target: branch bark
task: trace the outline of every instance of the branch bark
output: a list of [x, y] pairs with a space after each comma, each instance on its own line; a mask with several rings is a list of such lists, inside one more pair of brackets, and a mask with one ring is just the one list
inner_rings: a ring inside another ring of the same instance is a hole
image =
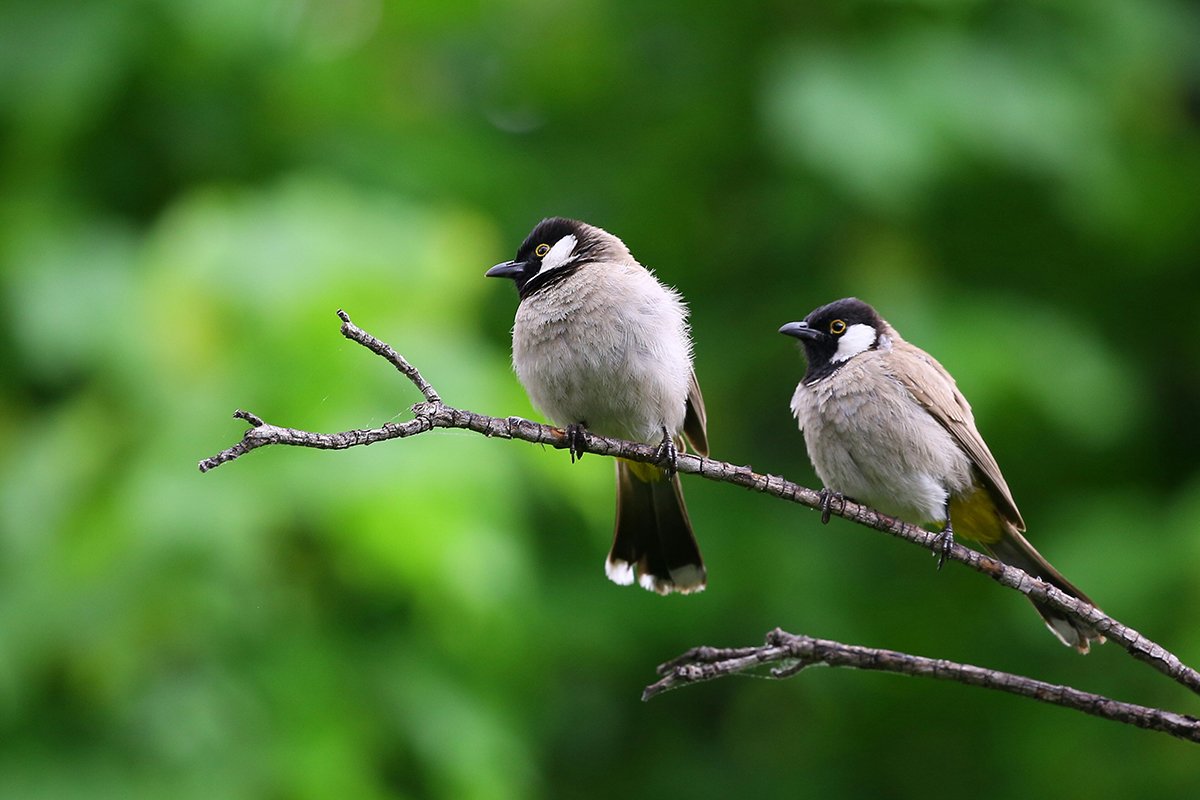
[[[521, 440], [558, 449], [568, 448], [566, 430], [516, 417], [498, 418], [445, 405], [429, 381], [390, 346], [355, 325], [344, 311], [338, 310], [342, 335], [383, 357], [414, 384], [425, 400], [411, 407], [415, 418], [405, 423], [387, 423], [381, 427], [326, 434], [270, 425], [251, 412], [236, 410], [234, 416], [251, 424], [239, 442], [198, 463], [204, 473], [262, 446], [283, 445], [336, 450], [413, 436], [438, 428], [471, 430], [489, 437]], [[1007, 587], [1052, 606], [1096, 628], [1113, 644], [1195, 693], [1200, 695], [1200, 674], [1170, 651], [1096, 608], [1066, 594], [1012, 566], [956, 543], [946, 559], [959, 562]], [[821, 493], [778, 476], [755, 473], [751, 468], [687, 453], [678, 454], [677, 471], [736, 485], [821, 511]], [[848, 499], [832, 503], [827, 512], [853, 523], [900, 538], [940, 554], [941, 544], [935, 544], [936, 534], [880, 513], [871, 508]], [[754, 658], [760, 664], [764, 648], [733, 650], [698, 648], [667, 665], [687, 669], [700, 665], [704, 677], [685, 679], [676, 675], [669, 686], [655, 690], [663, 681], [647, 689], [647, 698], [675, 685], [727, 675], [751, 665], [727, 666], [728, 659], [720, 659], [724, 670], [713, 671], [715, 662], [699, 660], [696, 654], [741, 653], [737, 658]], [[657, 446], [608, 438], [585, 432], [582, 444], [584, 452], [642, 462], [657, 462]], [[1139, 707], [1061, 687], [1066, 692], [1089, 698], [1079, 710], [1135, 724], [1145, 716]], [[981, 668], [925, 659], [940, 666], [935, 677], [1001, 688], [999, 679], [979, 680], [974, 675], [1003, 676]], [[822, 642], [823, 654], [856, 651], [890, 655], [874, 659], [874, 664], [895, 663], [895, 656], [922, 662], [919, 657], [885, 651], [875, 651], [796, 636], [795, 641]], [[1103, 707], [1106, 702], [1120, 705], [1127, 719], [1088, 710]], [[1048, 692], [1015, 691], [1045, 701]], [[1057, 688], [1034, 681], [1023, 686], [1051, 687], [1055, 696], [1064, 695]], [[778, 655], [780, 645], [767, 644], [767, 657]], [[836, 665], [880, 669], [884, 666], [865, 667], [863, 663], [840, 663]], [[780, 659], [805, 659], [801, 656], [781, 655]], [[1192, 720], [1173, 714], [1174, 719]], [[800, 653], [799, 645], [788, 645]]]
[[982, 687], [1030, 698], [1102, 718], [1168, 734], [1187, 741], [1200, 742], [1200, 719], [1169, 711], [1118, 701], [1099, 695], [1018, 675], [940, 659], [933, 659], [896, 651], [857, 646], [775, 630], [769, 633], [763, 646], [742, 648], [695, 648], [656, 669], [662, 678], [644, 690], [643, 701], [682, 686], [741, 673], [767, 665], [777, 665], [768, 672], [771, 678], [791, 677], [812, 666], [829, 666], [888, 672], [955, 682]]

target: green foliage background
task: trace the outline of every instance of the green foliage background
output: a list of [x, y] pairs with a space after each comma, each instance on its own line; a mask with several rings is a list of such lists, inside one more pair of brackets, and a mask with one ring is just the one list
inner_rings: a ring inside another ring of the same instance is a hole
[[535, 416], [507, 364], [514, 292], [482, 277], [543, 215], [574, 215], [610, 229], [689, 299], [715, 456], [815, 484], [786, 405], [803, 361], [775, 328], [838, 296], [861, 295], [959, 377], [1042, 551], [1111, 613], [1200, 664], [1200, 483], [1194, 422], [1200, 396], [1200, 53], [1196, 6], [1166, 0], [697, 2], [241, 0], [8, 0], [0, 6], [0, 491], [0, 796], [18, 798], [382, 798], [1090, 796], [1194, 797], [1200, 778], [1194, 745], [967, 687], [825, 669], [785, 682], [732, 679], [638, 702], [656, 664], [695, 644], [754, 644], [772, 627], [977, 663], [1197, 714], [1196, 699], [1108, 645], [1084, 659], [1056, 644], [1021, 598], [904, 544], [727, 486], [684, 480], [708, 563], [711, 587], [700, 596], [662, 598], [609, 584], [601, 571], [612, 522], [611, 464], [594, 456], [571, 468], [564, 453], [452, 432], [342, 453], [268, 449], [201, 477], [194, 464], [240, 437], [236, 406], [292, 426], [331, 431], [404, 419], [416, 393], [381, 362], [337, 335], [337, 307], [405, 353], [453, 404], [497, 415]]

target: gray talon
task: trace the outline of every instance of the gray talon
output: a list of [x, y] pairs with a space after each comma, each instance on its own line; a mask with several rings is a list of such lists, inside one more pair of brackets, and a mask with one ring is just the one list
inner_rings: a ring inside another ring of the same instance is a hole
[[663, 429], [663, 438], [659, 444], [656, 453], [656, 460], [659, 466], [667, 472], [668, 477], [672, 477], [677, 471], [678, 452], [675, 443], [665, 427]]
[[951, 552], [954, 545], [954, 534], [950, 523], [948, 520], [945, 528], [934, 538], [934, 550], [933, 555], [938, 557], [938, 571], [942, 568], [946, 559]]
[[572, 423], [565, 428], [566, 432], [568, 447], [572, 463], [582, 459], [585, 452], [585, 439], [586, 435], [584, 427], [585, 423]]
[[820, 499], [821, 520], [822, 524], [827, 524], [830, 521], [832, 501], [837, 500], [844, 510], [845, 504], [845, 499], [843, 493], [831, 491], [827, 488], [823, 488], [819, 493]]

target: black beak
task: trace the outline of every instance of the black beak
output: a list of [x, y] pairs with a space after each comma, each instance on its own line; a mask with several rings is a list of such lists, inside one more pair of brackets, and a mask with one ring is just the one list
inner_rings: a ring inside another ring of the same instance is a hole
[[485, 273], [485, 277], [514, 278], [522, 273], [526, 267], [526, 262], [514, 261], [508, 261], [494, 266]]
[[812, 328], [803, 320], [798, 322], [791, 322], [784, 325], [779, 329], [779, 333], [797, 338], [803, 340], [815, 340], [821, 337], [821, 332]]

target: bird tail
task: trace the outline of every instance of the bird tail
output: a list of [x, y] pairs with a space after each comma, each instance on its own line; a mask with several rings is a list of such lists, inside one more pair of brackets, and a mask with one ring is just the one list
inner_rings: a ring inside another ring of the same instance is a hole
[[[1067, 594], [1092, 605], [1096, 605], [1087, 596], [1068, 581], [1010, 524], [1004, 524], [1004, 534], [996, 541], [988, 543], [984, 546], [998, 559], [1050, 584]], [[1031, 601], [1051, 631], [1060, 641], [1084, 654], [1088, 653], [1092, 640], [1099, 644], [1106, 641], [1100, 632], [1048, 605], [1035, 601]]]
[[706, 583], [706, 570], [688, 517], [678, 474], [667, 477], [666, 472], [653, 465], [617, 460], [617, 512], [613, 545], [606, 563], [606, 573], [610, 580], [622, 585], [633, 584], [635, 577], [643, 588], [664, 595], [677, 591], [684, 594], [704, 590]]

